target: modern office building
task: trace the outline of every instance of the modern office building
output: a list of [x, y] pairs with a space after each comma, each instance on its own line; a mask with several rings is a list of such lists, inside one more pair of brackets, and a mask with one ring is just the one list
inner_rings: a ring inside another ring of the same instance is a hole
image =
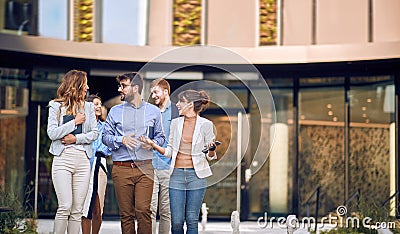
[[[266, 213], [274, 215], [294, 213], [303, 216], [307, 214], [307, 208], [314, 210], [318, 196], [319, 213], [324, 216], [343, 204], [351, 206], [357, 193], [366, 202], [379, 204], [396, 211], [399, 199], [399, 119], [400, 63], [400, 0], [90, 0], [0, 0], [0, 188], [16, 191], [32, 188], [31, 201], [41, 216], [54, 216], [57, 205], [50, 174], [52, 157], [48, 151], [50, 141], [46, 135], [48, 101], [55, 97], [56, 90], [65, 72], [71, 69], [79, 69], [88, 72], [90, 92], [101, 95], [107, 108], [117, 103], [118, 95], [115, 75], [128, 71], [142, 71], [145, 78], [145, 98], [149, 97], [148, 87], [152, 79], [164, 76], [169, 80], [175, 93], [185, 87], [202, 88], [211, 94], [213, 104], [203, 115], [214, 121], [217, 131], [217, 139], [224, 142], [218, 150], [219, 161], [213, 164], [213, 172], [219, 177], [211, 180], [205, 196], [209, 217], [228, 218], [233, 210], [240, 209], [242, 219], [256, 219]], [[112, 181], [110, 177], [105, 204], [105, 216], [116, 216], [118, 211]]]

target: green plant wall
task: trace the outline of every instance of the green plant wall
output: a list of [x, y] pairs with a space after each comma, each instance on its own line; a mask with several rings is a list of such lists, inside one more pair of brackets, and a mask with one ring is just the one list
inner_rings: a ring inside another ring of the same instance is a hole
[[201, 28], [202, 0], [174, 0], [173, 11], [173, 45], [178, 46], [193, 45], [201, 43]]
[[277, 43], [277, 5], [276, 0], [260, 0], [259, 5], [260, 3], [260, 26], [259, 30], [260, 34], [260, 45], [272, 45]]

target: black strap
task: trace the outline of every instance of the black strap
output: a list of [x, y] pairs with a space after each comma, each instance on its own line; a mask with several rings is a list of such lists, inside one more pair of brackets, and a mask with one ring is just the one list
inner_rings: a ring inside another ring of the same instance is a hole
[[101, 163], [101, 157], [96, 157], [96, 162], [94, 170], [93, 187], [93, 189], [90, 204], [88, 213], [87, 217], [88, 219], [92, 219], [92, 214], [97, 196], [98, 192], [98, 178], [99, 170]]

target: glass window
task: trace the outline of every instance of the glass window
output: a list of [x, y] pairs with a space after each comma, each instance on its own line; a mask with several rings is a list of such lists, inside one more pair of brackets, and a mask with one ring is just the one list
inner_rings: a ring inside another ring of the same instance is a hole
[[1, 77], [0, 82], [0, 113], [4, 119], [4, 117], [26, 116], [28, 112], [28, 104], [29, 92], [27, 88], [29, 75], [27, 71], [22, 69], [17, 69], [1, 68], [0, 66], [0, 73]]
[[5, 68], [0, 68], [0, 130], [0, 187], [8, 191], [14, 191], [15, 193], [19, 193], [20, 197], [24, 197], [24, 192], [22, 188], [24, 188], [25, 170], [25, 147], [20, 147], [25, 145], [26, 133], [26, 117], [28, 113], [28, 102], [29, 92], [27, 88], [27, 81], [29, 74], [26, 70]]
[[221, 141], [222, 145], [217, 148], [218, 161], [210, 161], [211, 169], [214, 176], [207, 178], [208, 186], [204, 201], [209, 208], [209, 214], [215, 217], [225, 217], [230, 216], [231, 212], [236, 209], [237, 205], [237, 157], [238, 133], [238, 112], [242, 112], [242, 148], [244, 157], [249, 157], [250, 151], [245, 149], [248, 149], [249, 129], [249, 116], [247, 112], [249, 97], [249, 93], [247, 87], [241, 82], [235, 79], [221, 79], [230, 76], [226, 73], [222, 72], [207, 76], [207, 80], [203, 80], [188, 82], [177, 89], [173, 92], [172, 100], [181, 91], [189, 88], [197, 90], [203, 89], [210, 95], [210, 106], [202, 115], [209, 119], [214, 123], [216, 135], [216, 140]]
[[133, 45], [146, 45], [147, 41], [148, 10], [148, 0], [138, 0], [134, 1], [130, 0], [103, 0], [102, 9], [102, 27], [101, 31], [102, 35], [102, 42], [107, 43], [115, 43]]
[[350, 106], [351, 122], [353, 125], [357, 123], [363, 124], [374, 123], [389, 124], [394, 114], [394, 84], [393, 79], [389, 76], [382, 76], [380, 77], [351, 77], [350, 100]]
[[[253, 97], [251, 100], [250, 119], [251, 127], [251, 156], [246, 163], [253, 173], [256, 168], [259, 170], [248, 182], [248, 199], [250, 218], [256, 218], [263, 217], [265, 211], [271, 214], [287, 214], [291, 211], [292, 199], [292, 179], [291, 170], [294, 157], [291, 146], [293, 141], [293, 98], [292, 79], [286, 79], [286, 87], [277, 88], [270, 86], [274, 104], [266, 102], [262, 103], [257, 103]], [[266, 119], [261, 119], [258, 108], [261, 104], [272, 112], [268, 114]], [[258, 90], [255, 92], [267, 92], [264, 90]], [[273, 112], [275, 109], [276, 117]], [[264, 132], [260, 132], [263, 128]]]
[[[384, 201], [396, 192], [395, 157], [395, 105], [394, 78], [390, 76], [371, 76], [369, 77], [351, 77], [350, 95], [349, 99], [350, 105], [349, 153], [349, 198], [359, 190], [361, 193], [363, 202], [381, 207]], [[384, 208], [394, 212], [396, 207], [392, 204]], [[356, 205], [355, 202], [348, 205]]]
[[4, 1], [0, 1], [1, 6], [0, 9], [0, 29], [2, 33], [6, 33], [22, 35], [27, 35], [25, 34], [34, 35], [34, 27], [33, 25], [35, 21], [33, 10], [33, 0], [10, 0]]
[[44, 70], [34, 70], [32, 74], [32, 91], [31, 100], [33, 101], [44, 102], [48, 103], [47, 102], [56, 97], [56, 92], [60, 83], [61, 83], [63, 77], [65, 73], [59, 72], [51, 72]]
[[39, 36], [67, 40], [68, 38], [68, 0], [56, 0], [58, 1], [50, 0], [39, 0], [38, 9], [38, 24]]
[[[237, 171], [234, 166], [237, 165], [236, 155], [237, 149], [237, 135], [238, 125], [236, 116], [232, 115], [203, 115], [214, 123], [216, 134], [216, 139], [224, 143], [217, 148], [216, 153], [218, 156], [218, 161], [214, 161], [210, 162], [211, 169], [213, 173], [213, 176], [207, 179], [207, 185], [213, 185], [208, 187], [204, 198], [204, 201], [209, 209], [209, 216], [218, 217], [226, 217], [230, 216], [232, 211], [236, 210], [237, 200], [236, 192], [237, 184]], [[216, 183], [215, 178], [224, 178]]]
[[[306, 215], [306, 207], [304, 204], [307, 200], [316, 190], [319, 185], [324, 196], [320, 196], [320, 203], [319, 214], [324, 215], [336, 209], [338, 205], [343, 203], [344, 193], [343, 194], [344, 180], [344, 123], [345, 118], [344, 99], [344, 78], [329, 77], [325, 78], [304, 78], [300, 79], [299, 101], [299, 163], [298, 179], [299, 195], [299, 211], [301, 216]], [[315, 202], [310, 204], [310, 210], [315, 210]], [[311, 200], [316, 201], [315, 197]]]
[[181, 86], [175, 90], [171, 93], [171, 99], [175, 102], [177, 102], [177, 97], [180, 92], [187, 89], [192, 89], [199, 90], [201, 89], [206, 91], [210, 97], [210, 104], [206, 111], [207, 112], [216, 110], [220, 109], [226, 112], [234, 111], [236, 114], [238, 110], [245, 111], [248, 107], [248, 96], [249, 94], [247, 88], [239, 81], [230, 80], [228, 81], [223, 81], [198, 80], [198, 81], [186, 82]]

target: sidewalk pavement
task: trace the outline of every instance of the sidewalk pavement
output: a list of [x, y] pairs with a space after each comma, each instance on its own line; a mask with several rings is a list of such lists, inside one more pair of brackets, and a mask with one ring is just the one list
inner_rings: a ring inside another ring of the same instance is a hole
[[[288, 230], [280, 228], [277, 224], [272, 228], [263, 228], [259, 227], [255, 221], [244, 221], [246, 222], [241, 222], [239, 226], [240, 234], [255, 233], [261, 233], [286, 234]], [[233, 231], [230, 222], [215, 222], [211, 221], [206, 224], [206, 230], [202, 232], [202, 227], [199, 222], [199, 234], [229, 234], [233, 233]], [[120, 222], [119, 220], [113, 221], [108, 220], [104, 220], [101, 227], [100, 234], [116, 234], [121, 233]], [[54, 220], [50, 219], [38, 219], [38, 234], [48, 234], [52, 232], [53, 228], [53, 224]], [[294, 234], [304, 234], [309, 233], [306, 229], [299, 229], [294, 232]]]

